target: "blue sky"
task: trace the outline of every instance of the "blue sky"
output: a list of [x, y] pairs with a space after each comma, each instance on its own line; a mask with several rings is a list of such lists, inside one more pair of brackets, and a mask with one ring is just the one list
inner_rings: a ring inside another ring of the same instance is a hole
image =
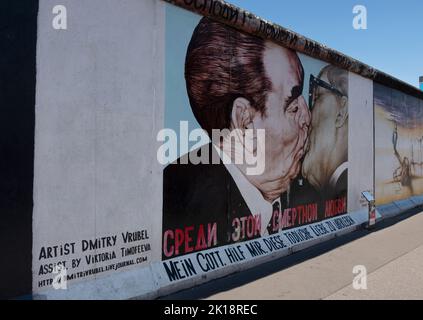
[[[319, 42], [370, 65], [395, 77], [418, 87], [419, 76], [423, 75], [423, 0], [391, 0], [387, 1], [377, 0], [289, 0], [226, 0], [229, 2], [248, 10], [265, 19], [269, 20]], [[356, 30], [352, 28], [353, 15], [352, 10], [355, 5], [365, 5], [368, 11], [368, 30]]]

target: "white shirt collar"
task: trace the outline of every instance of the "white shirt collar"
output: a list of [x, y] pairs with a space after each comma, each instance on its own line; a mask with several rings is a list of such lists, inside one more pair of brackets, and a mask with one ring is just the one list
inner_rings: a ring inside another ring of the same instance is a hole
[[[229, 156], [223, 151], [215, 145], [213, 145], [220, 157], [226, 168], [232, 177], [236, 184], [252, 215], [261, 215], [261, 235], [263, 236], [268, 233], [267, 227], [271, 221], [273, 213], [273, 204], [278, 201], [280, 202], [279, 198], [271, 204], [270, 202], [266, 201], [260, 191], [252, 184], [251, 184], [237, 166], [233, 164]], [[279, 208], [281, 208], [279, 202]]]
[[348, 162], [344, 162], [338, 167], [332, 175], [330, 179], [329, 184], [332, 187], [336, 187], [336, 184], [341, 175], [348, 169]]

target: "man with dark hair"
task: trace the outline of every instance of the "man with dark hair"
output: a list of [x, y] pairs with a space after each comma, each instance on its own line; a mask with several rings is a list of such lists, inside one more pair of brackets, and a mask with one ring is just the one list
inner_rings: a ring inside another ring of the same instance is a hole
[[[193, 112], [202, 128], [211, 136], [211, 130], [229, 128], [233, 104], [237, 98], [242, 97], [248, 99], [257, 111], [263, 112], [267, 94], [270, 90], [272, 85], [266, 74], [263, 59], [266, 44], [263, 39], [242, 33], [223, 24], [204, 18], [195, 29], [187, 51], [185, 70], [185, 75], [188, 95]], [[292, 59], [299, 59], [294, 54]]]
[[[299, 173], [310, 126], [310, 113], [302, 94], [304, 73], [302, 65], [296, 53], [292, 51], [204, 17], [195, 29], [187, 51], [185, 74], [188, 95], [193, 113], [201, 126], [211, 137], [213, 129], [226, 129], [237, 134], [224, 136], [218, 141], [213, 140], [207, 148], [201, 148], [193, 153], [210, 152], [210, 158], [217, 153], [224, 162], [217, 165], [203, 163], [198, 165], [177, 163], [169, 165], [164, 171], [163, 228], [163, 259], [209, 248], [252, 239], [280, 231], [271, 223], [275, 208], [280, 209], [288, 205], [290, 184]], [[265, 144], [264, 152], [258, 156], [264, 161], [263, 173], [256, 175], [249, 175], [246, 164], [235, 163], [234, 154], [238, 151], [254, 154], [258, 149], [248, 147], [244, 138], [246, 130], [264, 130]]]

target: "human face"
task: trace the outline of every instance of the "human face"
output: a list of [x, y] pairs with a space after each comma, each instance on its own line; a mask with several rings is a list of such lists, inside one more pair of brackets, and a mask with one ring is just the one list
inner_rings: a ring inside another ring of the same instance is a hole
[[265, 151], [266, 157], [266, 166], [265, 170], [268, 180], [280, 184], [283, 190], [287, 190], [292, 180], [298, 175], [300, 168], [300, 162], [304, 154], [304, 149], [308, 136], [308, 131], [311, 119], [311, 116], [306, 103], [302, 95], [303, 83], [303, 72], [301, 64], [295, 52], [278, 46], [271, 43], [267, 43], [263, 59], [266, 74], [272, 84], [271, 90], [267, 96], [264, 114], [255, 117], [254, 122], [255, 128], [261, 129], [265, 129], [266, 147]]
[[340, 102], [343, 94], [330, 88], [329, 80], [326, 73], [323, 73], [320, 78], [321, 85], [315, 85], [311, 96], [312, 116], [311, 128], [309, 142], [309, 149], [304, 159], [302, 172], [304, 177], [317, 189], [322, 189], [328, 182], [336, 168], [342, 160], [343, 154], [337, 148], [337, 134], [336, 121], [338, 113], [340, 109]]

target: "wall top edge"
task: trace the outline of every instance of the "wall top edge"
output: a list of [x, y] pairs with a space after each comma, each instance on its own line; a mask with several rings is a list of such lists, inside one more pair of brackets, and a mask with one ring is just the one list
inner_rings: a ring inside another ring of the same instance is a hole
[[235, 28], [241, 31], [249, 33], [291, 49], [347, 70], [379, 83], [398, 90], [421, 99], [423, 99], [423, 91], [407, 83], [344, 54], [303, 36], [290, 30], [259, 17], [252, 13], [221, 0], [161, 0], [201, 15], [206, 16]]

